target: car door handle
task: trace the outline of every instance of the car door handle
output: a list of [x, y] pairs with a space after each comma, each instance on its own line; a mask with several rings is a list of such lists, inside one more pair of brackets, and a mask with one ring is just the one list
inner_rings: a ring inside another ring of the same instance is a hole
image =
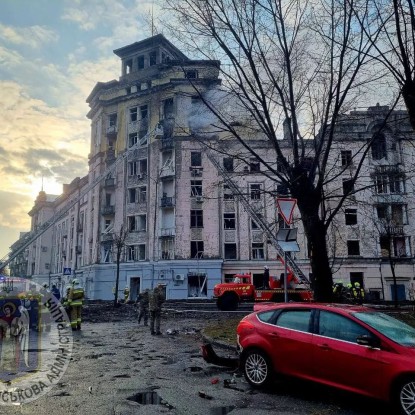
[[328, 344], [324, 343], [323, 344], [319, 344], [318, 347], [320, 347], [322, 349], [326, 350], [330, 350], [331, 348]]
[[279, 337], [279, 335], [277, 333], [273, 332], [269, 332], [268, 335], [272, 337]]

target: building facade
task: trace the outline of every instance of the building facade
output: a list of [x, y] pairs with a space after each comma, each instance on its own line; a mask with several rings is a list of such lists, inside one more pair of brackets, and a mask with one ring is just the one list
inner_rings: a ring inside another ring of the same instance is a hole
[[[208, 112], [200, 103], [200, 94], [219, 88], [219, 61], [190, 60], [161, 34], [113, 51], [121, 59], [121, 75], [117, 81], [98, 82], [87, 99], [90, 107], [91, 133], [88, 175], [64, 186], [63, 194], [50, 203], [37, 200], [32, 211], [32, 232], [56, 214], [60, 217], [40, 241], [35, 241], [28, 249], [28, 275], [37, 281], [57, 284], [62, 288], [74, 275], [81, 280], [90, 299], [112, 299], [119, 264], [119, 291], [128, 285], [133, 300], [139, 291], [163, 281], [169, 299], [211, 298], [214, 285], [236, 273], [251, 272], [255, 282], [261, 285], [264, 265], [269, 266], [272, 275], [279, 276], [284, 269], [269, 239], [248, 212], [242, 198], [268, 223], [272, 232], [286, 226], [277, 212], [275, 198], [281, 193], [277, 181], [263, 175], [261, 164], [233, 140], [209, 129]], [[347, 188], [352, 169], [361, 169], [355, 195], [349, 196], [343, 208], [337, 215], [329, 236], [334, 278], [345, 282], [358, 281], [376, 298], [392, 299], [394, 280], [399, 286], [400, 298], [410, 298], [414, 273], [413, 248], [414, 218], [411, 207], [413, 184], [408, 174], [413, 163], [413, 135], [403, 111], [395, 111], [389, 119], [387, 128], [378, 128], [384, 121], [389, 108], [376, 106], [363, 111], [355, 111], [344, 117], [336, 128], [336, 138], [329, 162], [337, 177], [327, 183], [327, 193], [339, 192], [336, 197], [342, 197], [341, 191]], [[298, 216], [293, 225], [298, 228], [299, 251], [294, 254], [298, 265], [307, 276], [310, 272], [307, 244]], [[276, 158], [267, 140], [259, 134], [246, 138], [262, 158], [272, 163]], [[372, 150], [360, 165], [363, 144], [375, 139]], [[238, 193], [225, 181], [217, 168], [217, 164], [238, 187]], [[225, 149], [221, 152], [211, 152], [206, 149], [219, 143]], [[281, 137], [282, 146], [289, 150], [289, 139]], [[334, 208], [328, 199], [325, 209]], [[391, 263], [396, 275], [392, 278]]]

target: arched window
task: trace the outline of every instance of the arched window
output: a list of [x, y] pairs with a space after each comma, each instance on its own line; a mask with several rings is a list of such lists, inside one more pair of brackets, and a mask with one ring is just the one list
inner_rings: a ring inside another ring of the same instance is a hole
[[386, 143], [386, 139], [384, 135], [380, 133], [379, 133], [374, 136], [371, 149], [372, 151], [372, 158], [375, 160], [379, 160], [383, 158], [387, 159]]

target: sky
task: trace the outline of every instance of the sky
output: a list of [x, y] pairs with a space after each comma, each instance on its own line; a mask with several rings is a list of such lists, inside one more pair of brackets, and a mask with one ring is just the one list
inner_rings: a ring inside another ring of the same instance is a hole
[[90, 123], [86, 116], [89, 108], [86, 99], [97, 82], [106, 82], [120, 77], [121, 65], [119, 58], [113, 54], [113, 50], [151, 36], [150, 14], [157, 12], [151, 0], [0, 0], [0, 212], [0, 261], [9, 252], [9, 248], [19, 237], [20, 232], [30, 231], [30, 211], [41, 188], [48, 194], [58, 195], [62, 193], [62, 185], [87, 174], [90, 137]]

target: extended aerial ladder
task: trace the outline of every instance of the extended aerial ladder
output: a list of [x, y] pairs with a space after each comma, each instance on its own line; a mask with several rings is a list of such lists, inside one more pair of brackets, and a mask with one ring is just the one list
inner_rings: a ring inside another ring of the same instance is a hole
[[93, 189], [103, 180], [113, 174], [120, 163], [127, 159], [128, 155], [144, 143], [147, 142], [153, 133], [157, 135], [160, 128], [158, 125], [155, 130], [150, 131], [135, 144], [127, 149], [125, 152], [118, 156], [112, 164], [108, 166], [102, 174], [97, 176], [94, 180], [65, 206], [44, 223], [35, 231], [27, 233], [23, 238], [21, 246], [11, 253], [6, 255], [0, 259], [0, 270], [7, 266], [12, 261], [43, 234], [50, 228], [60, 220]]
[[275, 232], [273, 232], [270, 226], [265, 220], [263, 216], [258, 214], [256, 210], [249, 202], [245, 194], [241, 191], [239, 187], [233, 180], [227, 171], [223, 169], [221, 165], [212, 153], [215, 150], [207, 149], [206, 152], [208, 158], [215, 167], [226, 183], [232, 191], [238, 198], [248, 213], [255, 221], [258, 225], [266, 234], [269, 239], [276, 250], [279, 259], [284, 265], [284, 259], [287, 263], [287, 267], [293, 274], [299, 283], [303, 284], [308, 287], [310, 286], [310, 282], [292, 258], [285, 254], [277, 239]]

